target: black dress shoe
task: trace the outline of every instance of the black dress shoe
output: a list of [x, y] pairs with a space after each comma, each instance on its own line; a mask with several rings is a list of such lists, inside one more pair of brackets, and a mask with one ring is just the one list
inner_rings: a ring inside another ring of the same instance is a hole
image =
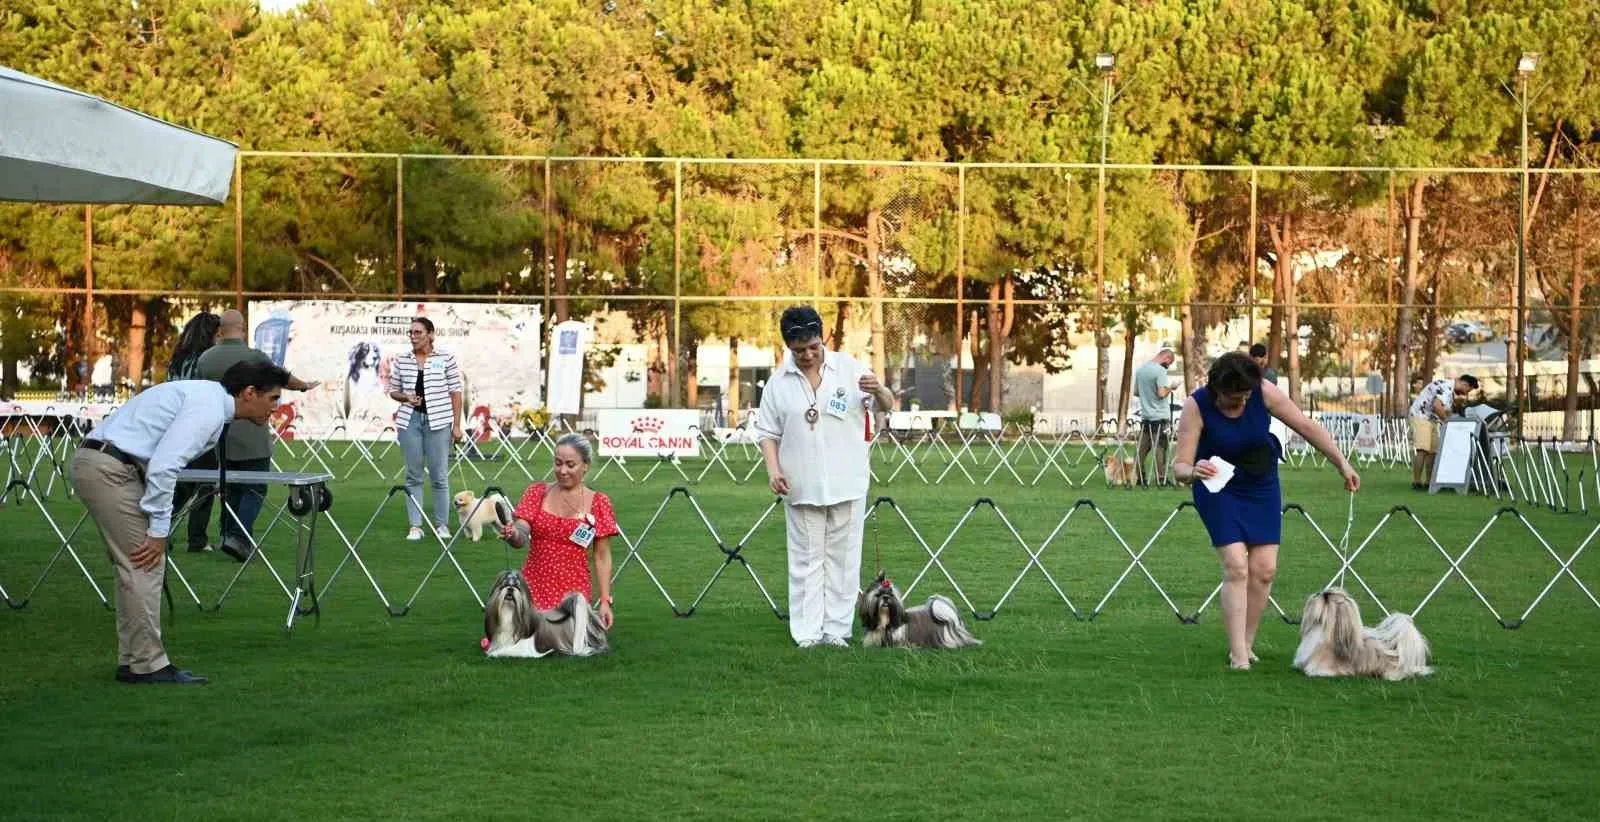
[[116, 670], [115, 679], [120, 682], [129, 682], [132, 675], [131, 668], [129, 665], [118, 665]]
[[123, 681], [133, 684], [160, 684], [203, 685], [209, 681], [206, 677], [197, 675], [185, 670], [180, 670], [170, 664], [164, 668], [145, 674], [130, 673], [127, 679]]

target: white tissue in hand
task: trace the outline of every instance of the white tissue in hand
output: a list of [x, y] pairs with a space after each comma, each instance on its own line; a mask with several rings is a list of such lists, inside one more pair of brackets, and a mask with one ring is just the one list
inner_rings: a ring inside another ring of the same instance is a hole
[[1203, 484], [1210, 493], [1217, 493], [1230, 481], [1235, 472], [1234, 465], [1219, 457], [1214, 456], [1206, 459], [1217, 472], [1211, 477], [1203, 479]]

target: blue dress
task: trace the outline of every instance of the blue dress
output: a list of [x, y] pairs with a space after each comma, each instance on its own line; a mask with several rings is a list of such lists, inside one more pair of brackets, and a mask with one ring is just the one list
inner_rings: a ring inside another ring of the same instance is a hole
[[1281, 532], [1281, 492], [1278, 473], [1281, 446], [1269, 430], [1271, 418], [1260, 390], [1252, 391], [1240, 418], [1228, 418], [1218, 410], [1211, 392], [1203, 387], [1192, 393], [1204, 424], [1197, 445], [1196, 461], [1217, 456], [1237, 466], [1235, 474], [1219, 492], [1211, 493], [1197, 477], [1192, 484], [1193, 502], [1215, 547], [1238, 542], [1248, 545], [1279, 544]]

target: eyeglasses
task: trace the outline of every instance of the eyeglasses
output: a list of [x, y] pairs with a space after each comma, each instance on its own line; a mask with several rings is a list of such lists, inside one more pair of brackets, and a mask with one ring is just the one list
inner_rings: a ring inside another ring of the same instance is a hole
[[820, 320], [810, 320], [800, 324], [785, 326], [783, 332], [786, 337], [793, 337], [810, 330], [820, 331], [821, 326]]

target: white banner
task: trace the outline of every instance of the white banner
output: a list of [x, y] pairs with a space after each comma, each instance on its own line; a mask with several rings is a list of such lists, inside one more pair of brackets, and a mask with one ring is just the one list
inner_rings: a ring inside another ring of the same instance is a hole
[[1381, 429], [1381, 419], [1375, 415], [1360, 415], [1357, 419], [1357, 423], [1355, 439], [1355, 451], [1359, 456], [1378, 457], [1382, 456], [1379, 440], [1379, 436]]
[[699, 411], [680, 409], [602, 409], [595, 412], [600, 456], [655, 457], [659, 456], [694, 457], [699, 455], [698, 427], [700, 420]]
[[583, 362], [591, 331], [585, 323], [575, 320], [568, 320], [554, 326], [551, 331], [549, 382], [547, 393], [551, 414], [580, 414], [583, 388]]
[[540, 407], [541, 369], [541, 317], [538, 305], [510, 304], [328, 301], [259, 301], [250, 303], [251, 343], [299, 378], [323, 383], [309, 393], [285, 392], [285, 401], [273, 423], [285, 437], [377, 438], [392, 424], [398, 404], [387, 396], [390, 370], [394, 357], [410, 348], [407, 332], [413, 318], [426, 317], [435, 324], [435, 346], [456, 355], [465, 383], [463, 411], [468, 418], [512, 419], [520, 410]]

